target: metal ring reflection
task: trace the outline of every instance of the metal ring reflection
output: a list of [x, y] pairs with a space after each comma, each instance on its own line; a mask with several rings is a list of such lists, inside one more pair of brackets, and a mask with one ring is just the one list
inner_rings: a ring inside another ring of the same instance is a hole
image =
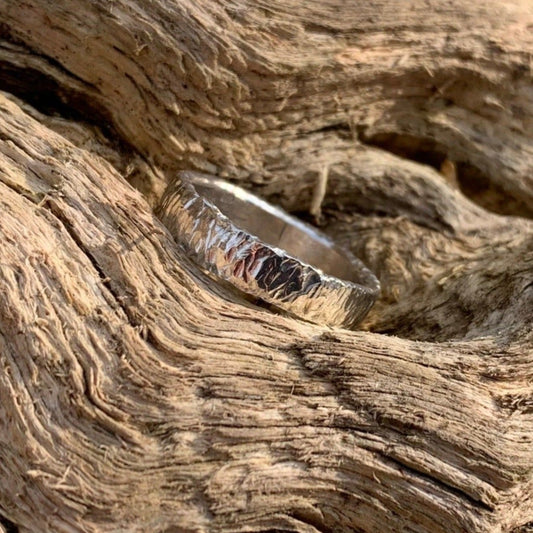
[[157, 214], [175, 238], [194, 259], [201, 266], [245, 293], [261, 299], [297, 317], [319, 324], [352, 328], [365, 316], [379, 295], [380, 287], [377, 278], [350, 252], [341, 248], [319, 231], [245, 190], [218, 178], [193, 172], [182, 172], [174, 182], [169, 185], [157, 209]]

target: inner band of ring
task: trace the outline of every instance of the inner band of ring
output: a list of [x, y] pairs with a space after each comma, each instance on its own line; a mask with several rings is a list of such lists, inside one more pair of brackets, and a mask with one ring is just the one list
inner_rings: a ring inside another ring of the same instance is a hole
[[[285, 310], [314, 322], [341, 325], [353, 324], [365, 315], [379, 293], [379, 282], [363, 263], [350, 253], [337, 246], [327, 237], [312, 227], [243, 189], [220, 179], [192, 172], [182, 172], [174, 184], [169, 186], [160, 204], [159, 215], [179, 241], [196, 256], [202, 266], [231, 282], [241, 290], [259, 297]], [[243, 283], [242, 279], [235, 280], [234, 272], [227, 276], [223, 259], [212, 248], [213, 232], [217, 234], [217, 241], [220, 233], [215, 225], [229, 236], [240, 232], [249, 236], [294, 267], [300, 267], [300, 274], [316, 274], [323, 285], [327, 285], [332, 298], [324, 310], [313, 310], [312, 294], [301, 292], [303, 284], [294, 283], [294, 295], [286, 290], [281, 294], [265, 284], [254, 287], [253, 283]], [[195, 212], [196, 220], [175, 219], [177, 203], [183, 212]], [[335, 292], [342, 292], [338, 304], [345, 309], [335, 309]], [[308, 300], [304, 305], [294, 303], [300, 296]], [[209, 226], [202, 229], [202, 221]], [[200, 201], [202, 205], [195, 205]]]

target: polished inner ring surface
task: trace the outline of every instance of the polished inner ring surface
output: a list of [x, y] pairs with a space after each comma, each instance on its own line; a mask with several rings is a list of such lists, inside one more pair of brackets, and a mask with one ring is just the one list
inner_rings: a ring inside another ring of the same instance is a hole
[[344, 252], [330, 241], [306, 225], [266, 202], [240, 188], [227, 183], [197, 179], [192, 183], [197, 192], [215, 206], [237, 226], [243, 230], [257, 237], [268, 245], [282, 249], [292, 256], [308, 264], [318, 268], [326, 274], [351, 282], [364, 284], [365, 280], [361, 279], [361, 271], [354, 268], [353, 261], [346, 256]]

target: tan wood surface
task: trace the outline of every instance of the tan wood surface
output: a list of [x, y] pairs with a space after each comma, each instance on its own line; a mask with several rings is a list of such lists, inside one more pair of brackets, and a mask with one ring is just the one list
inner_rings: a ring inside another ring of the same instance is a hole
[[[0, 531], [41, 532], [366, 532], [526, 532], [533, 516], [533, 10], [532, 0], [447, 1], [335, 0], [112, 0], [0, 0], [0, 516]], [[207, 171], [235, 181], [319, 226], [366, 261], [382, 281], [383, 296], [358, 331], [331, 329], [275, 314], [243, 301], [205, 275], [184, 254], [151, 211], [168, 182], [181, 168]]]

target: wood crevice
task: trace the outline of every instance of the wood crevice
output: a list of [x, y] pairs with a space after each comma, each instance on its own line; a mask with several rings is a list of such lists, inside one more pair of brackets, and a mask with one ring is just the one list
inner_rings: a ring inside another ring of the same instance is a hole
[[0, 532], [3, 533], [19, 533], [19, 529], [17, 525], [13, 522], [4, 516], [0, 514]]

